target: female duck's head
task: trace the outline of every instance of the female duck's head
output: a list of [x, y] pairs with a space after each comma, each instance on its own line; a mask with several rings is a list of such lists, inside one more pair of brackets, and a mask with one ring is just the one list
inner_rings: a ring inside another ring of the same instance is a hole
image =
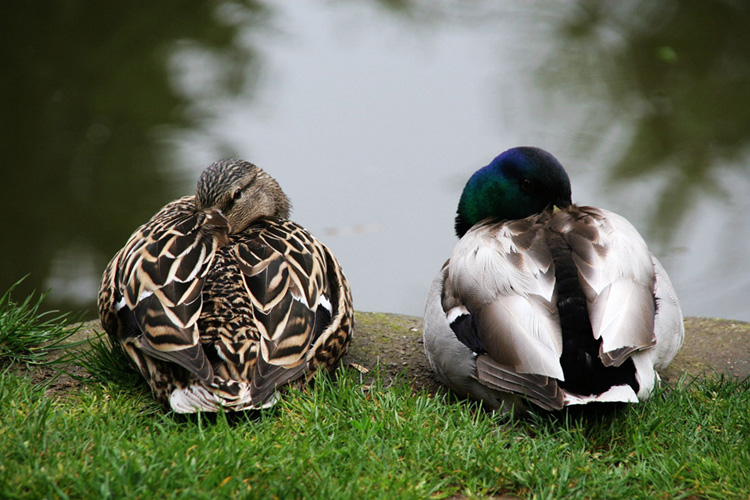
[[251, 163], [242, 160], [230, 159], [216, 162], [209, 166], [200, 176], [196, 192], [196, 206], [198, 210], [218, 209], [227, 220], [230, 234], [240, 233], [254, 221], [263, 217], [271, 217], [288, 218], [291, 206], [290, 201], [275, 180], [263, 170]]
[[459, 202], [455, 224], [456, 235], [460, 238], [474, 225], [483, 220], [490, 217], [502, 220], [521, 219], [541, 212], [553, 206], [566, 209], [571, 203], [571, 188], [567, 173], [556, 158], [544, 150], [533, 147], [517, 147], [506, 151], [498, 156], [488, 165], [475, 172], [466, 184]]

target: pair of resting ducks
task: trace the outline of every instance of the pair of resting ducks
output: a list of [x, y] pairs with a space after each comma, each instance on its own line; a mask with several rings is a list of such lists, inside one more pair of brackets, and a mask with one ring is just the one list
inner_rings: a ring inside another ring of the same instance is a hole
[[[424, 318], [424, 347], [430, 364], [439, 380], [459, 395], [473, 398], [498, 411], [522, 413], [532, 408], [551, 410], [592, 402], [637, 402], [647, 398], [659, 381], [657, 371], [667, 366], [683, 343], [684, 328], [678, 299], [668, 276], [635, 228], [625, 218], [603, 209], [572, 204], [570, 182], [562, 165], [549, 153], [534, 147], [519, 147], [504, 152], [469, 178], [459, 201], [455, 225], [459, 241], [429, 289]], [[276, 403], [281, 386], [306, 383], [317, 369], [332, 369], [347, 349], [353, 333], [353, 311], [350, 287], [333, 253], [306, 230], [289, 219], [290, 202], [276, 181], [263, 170], [243, 160], [226, 160], [214, 163], [201, 174], [195, 193], [167, 204], [150, 221], [138, 228], [105, 269], [98, 302], [101, 323], [148, 382], [157, 401], [176, 412], [235, 411], [268, 407]]]

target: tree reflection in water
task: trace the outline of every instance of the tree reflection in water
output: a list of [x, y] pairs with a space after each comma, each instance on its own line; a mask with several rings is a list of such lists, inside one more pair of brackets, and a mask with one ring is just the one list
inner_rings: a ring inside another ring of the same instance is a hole
[[[191, 106], [196, 93], [219, 96], [245, 91], [259, 69], [256, 54], [244, 43], [236, 43], [241, 31], [264, 17], [264, 11], [254, 2], [141, 2], [137, 4], [78, 0], [63, 2], [11, 2], [5, 6], [0, 36], [0, 60], [4, 61], [0, 78], [3, 178], [0, 188], [5, 223], [0, 282], [3, 291], [27, 272], [32, 273], [15, 292], [17, 299], [53, 284], [55, 306], [67, 309], [90, 304], [92, 285], [97, 286], [101, 270], [129, 233], [150, 216], [164, 202], [183, 192], [184, 186], [174, 186], [167, 145], [158, 132], [163, 128], [178, 130], [194, 127], [208, 111]], [[206, 61], [213, 61], [211, 81], [180, 86], [174, 76], [180, 69], [175, 53], [188, 50], [206, 55]], [[56, 286], [55, 277], [66, 286]]]
[[[390, 147], [393, 171], [377, 171], [378, 178], [414, 171], [413, 183], [421, 182], [422, 151], [433, 149], [437, 141], [491, 148], [505, 141], [536, 141], [563, 158], [603, 167], [594, 187], [597, 193], [603, 176], [616, 196], [646, 195], [640, 188], [649, 183], [648, 225], [636, 219], [651, 242], [688, 248], [673, 261], [692, 307], [708, 292], [714, 297], [700, 313], [735, 311], [748, 286], [736, 273], [745, 258], [740, 245], [748, 230], [742, 215], [721, 215], [721, 228], [708, 237], [684, 223], [691, 212], [704, 220], [716, 213], [705, 200], [727, 186], [727, 167], [736, 179], [746, 169], [750, 131], [750, 36], [750, 3], [738, 1], [705, 0], [536, 2], [372, 0], [362, 8], [362, 2], [266, 3], [218, 0], [209, 3], [143, 2], [139, 7], [79, 0], [49, 4], [14, 2], [6, 6], [1, 23], [0, 122], [2, 126], [3, 178], [0, 189], [6, 223], [0, 259], [0, 291], [28, 272], [33, 272], [17, 295], [52, 286], [54, 306], [66, 309], [90, 308], [102, 268], [134, 228], [168, 200], [192, 190], [200, 163], [262, 147], [266, 156], [275, 150], [300, 149], [290, 138], [289, 125], [302, 124], [293, 131], [307, 137], [310, 124], [325, 130], [331, 146], [313, 140], [331, 175], [352, 175], [352, 166], [376, 144], [409, 145], [408, 151]], [[374, 221], [395, 232], [332, 242], [359, 265], [366, 242], [383, 243], [366, 249], [382, 261], [403, 264], [398, 279], [359, 272], [372, 300], [366, 307], [418, 314], [433, 270], [417, 256], [394, 254], [389, 241], [411, 238], [401, 216], [389, 213]], [[391, 189], [393, 182], [375, 185], [349, 194], [359, 202], [373, 196], [410, 210], [415, 204], [444, 203], [442, 192]], [[334, 103], [341, 92], [354, 102], [357, 112], [347, 109], [348, 123], [339, 108], [309, 107], [304, 117], [295, 102], [314, 100], [322, 90]], [[403, 71], [389, 80], [331, 79], [331, 67], [348, 77], [352, 60], [375, 72]], [[388, 44], [358, 44], [393, 51], [376, 57], [333, 32], [345, 25], [368, 40], [392, 37]], [[426, 118], [452, 126], [419, 130], [426, 106], [423, 95], [452, 104]], [[275, 105], [274, 116], [251, 116], [245, 103], [259, 104], [258, 89]], [[369, 131], [357, 137], [368, 149], [335, 134], [343, 122]], [[394, 117], [364, 128], [372, 109], [382, 107]], [[455, 175], [457, 193], [464, 179], [453, 163], [433, 175]], [[380, 306], [385, 285], [402, 291], [388, 306]], [[424, 49], [437, 62], [411, 69], [408, 62], [420, 60]], [[343, 153], [354, 153], [352, 163], [332, 161]], [[441, 87], [423, 77], [430, 74], [450, 83]], [[477, 124], [461, 136], [461, 119]], [[317, 57], [316, 64], [296, 66], [303, 57]], [[735, 231], [730, 244], [723, 242], [721, 231]], [[384, 83], [409, 87], [394, 94]], [[489, 84], [472, 85], [490, 73]], [[399, 113], [412, 114], [413, 120], [398, 120]], [[299, 164], [281, 161], [288, 172]], [[638, 189], [623, 189], [629, 182], [640, 183]], [[360, 92], [346, 92], [355, 80]], [[294, 39], [281, 49], [275, 41]], [[672, 247], [658, 255], [675, 256]], [[310, 86], [305, 71], [315, 72]], [[590, 180], [579, 175], [578, 187]], [[296, 158], [293, 151], [277, 158]], [[594, 203], [589, 193], [580, 200]]]
[[633, 130], [618, 161], [610, 167], [608, 175], [612, 184], [669, 172], [669, 182], [664, 183], [649, 223], [651, 236], [663, 242], [669, 241], [698, 196], [704, 193], [722, 196], [722, 189], [717, 181], [719, 168], [729, 167], [747, 169], [750, 137], [750, 40], [746, 33], [750, 24], [750, 2], [714, 0], [612, 2], [580, 1], [560, 29], [560, 44], [542, 71], [544, 81], [560, 84], [559, 74], [574, 78], [582, 73], [590, 73], [581, 83], [591, 83], [584, 91], [601, 96], [583, 134], [600, 138], [624, 120], [633, 122]]

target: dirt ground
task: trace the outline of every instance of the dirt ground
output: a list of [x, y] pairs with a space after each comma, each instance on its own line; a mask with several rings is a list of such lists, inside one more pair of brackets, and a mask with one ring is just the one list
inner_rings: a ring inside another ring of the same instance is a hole
[[[377, 313], [356, 313], [355, 336], [344, 362], [353, 362], [371, 368], [379, 361], [390, 378], [401, 372], [410, 380], [414, 381], [415, 388], [423, 387], [432, 392], [440, 386], [432, 374], [423, 351], [421, 318], [407, 316]], [[700, 376], [713, 372], [743, 379], [750, 376], [750, 323], [718, 319], [692, 318], [685, 319], [686, 336], [683, 347], [667, 369], [660, 374], [665, 381], [676, 380], [685, 373], [689, 375]]]
[[[443, 390], [432, 374], [423, 351], [421, 318], [395, 314], [357, 312], [355, 318], [355, 335], [343, 362], [361, 369], [373, 369], [379, 364], [381, 372], [390, 381], [401, 375], [417, 389], [425, 388], [431, 393]], [[665, 381], [674, 381], [684, 374], [699, 376], [713, 372], [742, 379], [750, 376], [750, 323], [706, 318], [687, 318], [685, 322], [686, 336], [684, 345], [670, 366], [660, 374]], [[66, 392], [82, 384], [76, 377], [87, 375], [81, 368], [67, 366], [68, 373], [62, 373], [59, 364], [46, 367], [33, 367], [27, 373], [39, 382], [51, 381], [47, 390], [49, 395], [63, 397]], [[97, 322], [87, 322], [75, 338], [98, 341], [97, 333], [102, 331]]]

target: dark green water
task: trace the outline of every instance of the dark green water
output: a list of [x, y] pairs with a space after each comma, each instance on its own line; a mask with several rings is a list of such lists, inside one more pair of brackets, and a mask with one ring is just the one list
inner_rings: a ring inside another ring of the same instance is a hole
[[455, 244], [451, 223], [460, 191], [471, 172], [514, 145], [538, 145], [554, 153], [570, 171], [576, 202], [604, 206], [631, 219], [670, 272], [687, 314], [750, 320], [750, 273], [747, 269], [750, 197], [750, 4], [738, 1], [630, 2], [366, 2], [322, 1], [281, 4], [218, 1], [206, 3], [144, 2], [139, 6], [73, 0], [66, 2], [13, 2], [5, 6], [0, 32], [0, 150], [3, 154], [0, 194], [5, 224], [0, 256], [0, 290], [29, 274], [15, 296], [51, 288], [48, 306], [92, 314], [101, 270], [134, 229], [170, 199], [191, 192], [200, 170], [219, 157], [238, 156], [257, 163], [278, 179], [295, 204], [294, 218], [312, 230], [336, 252], [352, 282], [357, 309], [420, 314], [428, 284]]

